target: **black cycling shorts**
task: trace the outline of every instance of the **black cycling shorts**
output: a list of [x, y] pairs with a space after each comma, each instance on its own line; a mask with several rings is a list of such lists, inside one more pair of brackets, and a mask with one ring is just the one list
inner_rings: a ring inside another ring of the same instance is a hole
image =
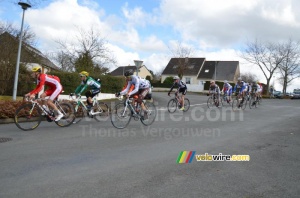
[[187, 88], [179, 88], [178, 91], [180, 93], [182, 93], [182, 95], [186, 95], [187, 91]]

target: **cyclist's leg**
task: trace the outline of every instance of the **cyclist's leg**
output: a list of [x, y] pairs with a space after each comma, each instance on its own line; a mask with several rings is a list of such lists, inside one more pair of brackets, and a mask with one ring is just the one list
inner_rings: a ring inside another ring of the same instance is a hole
[[92, 95], [92, 90], [88, 90], [90, 91], [85, 92], [85, 95], [87, 99], [86, 101], [89, 109], [90, 108], [91, 108], [93, 104], [92, 100], [93, 94]]
[[142, 102], [145, 97], [148, 93], [149, 92], [149, 88], [145, 88], [147, 89], [141, 89], [140, 88], [138, 97], [137, 102], [142, 106], [140, 107], [144, 110], [143, 111], [147, 112], [147, 108], [146, 110], [144, 103]]
[[63, 116], [63, 115], [53, 102], [58, 96], [61, 92], [62, 90], [62, 86], [60, 85], [58, 85], [55, 90], [51, 89], [50, 89], [46, 91], [45, 92], [48, 97], [48, 95], [50, 96], [48, 100], [47, 101], [48, 106], [52, 107], [57, 113], [57, 117], [56, 117], [55, 121], [59, 121]]

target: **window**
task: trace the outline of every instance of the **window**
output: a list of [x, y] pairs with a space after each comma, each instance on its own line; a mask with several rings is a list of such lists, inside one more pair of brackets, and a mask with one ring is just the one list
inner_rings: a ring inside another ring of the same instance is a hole
[[205, 73], [208, 73], [210, 71], [207, 69], [206, 68]]
[[191, 78], [187, 77], [185, 78], [186, 80], [186, 84], [191, 84]]
[[196, 65], [190, 65], [189, 64], [188, 69], [194, 69], [194, 66]]
[[179, 66], [175, 65], [174, 64], [173, 69], [175, 69]]

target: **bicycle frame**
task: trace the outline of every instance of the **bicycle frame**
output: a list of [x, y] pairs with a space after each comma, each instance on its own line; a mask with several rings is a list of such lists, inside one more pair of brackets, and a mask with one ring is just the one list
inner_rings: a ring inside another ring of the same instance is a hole
[[[88, 111], [88, 109], [86, 105], [84, 104], [83, 99], [82, 100], [80, 95], [76, 100], [75, 112], [77, 112], [80, 105], [82, 105], [85, 110]], [[100, 107], [96, 98], [93, 98], [93, 106], [95, 106], [97, 104], [98, 107]], [[96, 115], [102, 113], [101, 111], [97, 112], [90, 111], [89, 114], [92, 115]]]

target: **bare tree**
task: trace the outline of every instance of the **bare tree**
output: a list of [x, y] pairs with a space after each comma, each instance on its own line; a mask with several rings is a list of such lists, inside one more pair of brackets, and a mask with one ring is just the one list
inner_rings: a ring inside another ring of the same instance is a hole
[[256, 40], [252, 42], [248, 42], [246, 45], [246, 49], [240, 55], [240, 57], [253, 64], [258, 66], [261, 70], [267, 82], [267, 90], [269, 94], [269, 85], [274, 73], [282, 63], [286, 57], [286, 56], [282, 51], [281, 49], [282, 45], [278, 43], [268, 43], [270, 42], [263, 43], [259, 42], [256, 38]]
[[[4, 33], [4, 32], [8, 32], [10, 34], [14, 36], [18, 39], [20, 36], [20, 27], [15, 27], [12, 23], [8, 22], [1, 22], [0, 20], [0, 35]], [[22, 38], [23, 42], [24, 42], [32, 46], [36, 46], [35, 45], [36, 36], [34, 32], [32, 32], [29, 26], [24, 26], [23, 31], [23, 36]]]
[[284, 95], [288, 86], [294, 79], [299, 77], [300, 75], [300, 47], [299, 42], [292, 41], [292, 39], [288, 39], [290, 40], [282, 46], [282, 53], [285, 54], [285, 58], [286, 57], [283, 62], [279, 65], [279, 72], [281, 76], [279, 78], [280, 83], [281, 83], [283, 87], [282, 91]]
[[[86, 70], [90, 72], [95, 72], [98, 74], [106, 73], [108, 71], [108, 67], [112, 64], [116, 63], [115, 59], [112, 55], [110, 50], [107, 48], [106, 41], [101, 35], [92, 28], [88, 31], [84, 31], [86, 30], [79, 29], [77, 37], [75, 35], [74, 43], [70, 43], [61, 41], [57, 41], [61, 48], [59, 55], [58, 53], [56, 59], [58, 63], [63, 63], [68, 66], [68, 70], [71, 71], [75, 70], [76, 71]], [[72, 69], [70, 65], [74, 65]]]
[[258, 81], [258, 79], [256, 75], [252, 73], [248, 72], [244, 73], [243, 72], [240, 76], [244, 82], [248, 82], [249, 83]]
[[170, 52], [171, 52], [173, 57], [178, 58], [177, 61], [177, 72], [179, 77], [180, 77], [181, 79], [185, 72], [191, 64], [189, 61], [188, 57], [191, 57], [193, 53], [194, 49], [190, 47], [184, 46], [183, 46], [181, 42], [177, 42], [175, 48], [173, 48], [169, 47]]

